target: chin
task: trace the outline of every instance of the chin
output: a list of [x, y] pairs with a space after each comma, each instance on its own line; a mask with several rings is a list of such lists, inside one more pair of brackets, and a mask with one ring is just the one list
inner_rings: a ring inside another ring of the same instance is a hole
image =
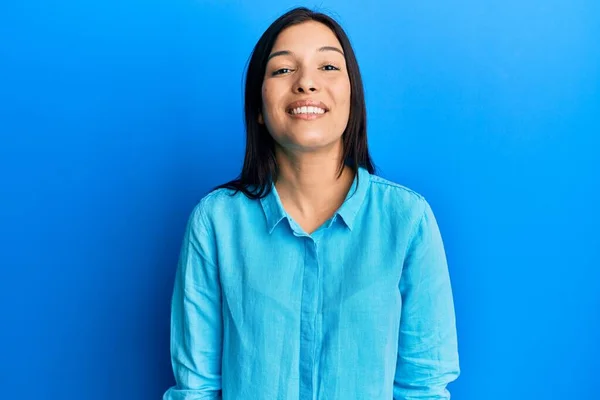
[[311, 151], [320, 149], [330, 147], [336, 144], [341, 138], [337, 138], [325, 137], [322, 135], [313, 135], [309, 136], [304, 136], [300, 138], [297, 137], [292, 143], [292, 148], [299, 149], [305, 151]]
[[342, 133], [338, 135], [325, 134], [320, 130], [299, 130], [290, 129], [287, 134], [279, 135], [273, 135], [273, 137], [280, 146], [286, 149], [298, 151], [310, 151], [332, 146], [341, 141]]

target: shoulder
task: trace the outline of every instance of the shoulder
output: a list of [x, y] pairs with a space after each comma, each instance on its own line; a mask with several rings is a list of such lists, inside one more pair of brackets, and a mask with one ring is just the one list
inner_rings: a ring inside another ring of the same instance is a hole
[[416, 191], [408, 187], [403, 185], [384, 178], [380, 176], [376, 175], [371, 175], [371, 183], [375, 190], [384, 191], [390, 191], [396, 194], [401, 196], [405, 196], [411, 198], [416, 201], [424, 200], [424, 196]]
[[255, 205], [256, 201], [248, 198], [241, 192], [236, 193], [233, 189], [219, 188], [208, 193], [197, 202], [191, 213], [191, 219], [197, 223], [201, 224], [210, 229], [210, 227], [225, 221], [235, 215], [243, 214], [244, 210]]
[[398, 224], [404, 227], [413, 235], [419, 232], [417, 229], [422, 229], [421, 233], [432, 228], [438, 230], [436, 218], [430, 204], [424, 195], [404, 185], [388, 180], [376, 175], [371, 175], [371, 207], [377, 215], [385, 216], [385, 220], [392, 224]]
[[403, 214], [410, 214], [421, 215], [428, 204], [424, 196], [420, 193], [404, 185], [384, 178], [377, 175], [370, 175], [370, 196], [379, 204], [386, 207], [388, 212], [397, 212]]
[[224, 208], [235, 206], [244, 203], [248, 198], [241, 192], [226, 188], [219, 188], [208, 193], [199, 201], [198, 206], [207, 211], [215, 211]]

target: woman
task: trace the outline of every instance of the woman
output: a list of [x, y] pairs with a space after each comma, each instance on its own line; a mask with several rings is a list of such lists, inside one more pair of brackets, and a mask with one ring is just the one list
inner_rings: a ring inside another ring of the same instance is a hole
[[444, 249], [434, 214], [425, 199], [414, 191], [376, 176], [367, 146], [365, 105], [361, 78], [353, 50], [342, 28], [327, 16], [299, 7], [278, 18], [263, 34], [253, 52], [246, 76], [245, 109], [247, 138], [245, 162], [240, 177], [213, 190], [194, 208], [188, 223], [178, 265], [172, 301], [171, 352], [176, 385], [165, 393], [163, 400], [236, 399], [240, 400], [385, 399], [449, 399], [447, 384], [457, 378], [459, 371], [453, 300]]

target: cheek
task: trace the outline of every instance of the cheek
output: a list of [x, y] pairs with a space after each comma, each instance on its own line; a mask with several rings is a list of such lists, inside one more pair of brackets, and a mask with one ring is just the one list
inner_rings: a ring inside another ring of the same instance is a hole
[[335, 83], [333, 87], [333, 94], [336, 100], [336, 104], [341, 108], [348, 108], [350, 104], [351, 96], [351, 88], [349, 80], [346, 78]]
[[350, 110], [351, 100], [351, 89], [349, 84], [345, 85], [343, 85], [340, 89], [337, 94], [337, 102], [340, 108], [340, 111], [344, 111], [345, 114], [349, 114]]
[[337, 113], [335, 121], [336, 126], [343, 130], [347, 127], [350, 115], [351, 103], [351, 88], [349, 82], [342, 82], [336, 87], [336, 91], [335, 93]]
[[262, 100], [263, 108], [265, 113], [273, 113], [273, 107], [277, 104], [277, 100], [275, 97], [275, 93], [273, 89], [266, 85], [263, 85], [262, 96]]
[[277, 98], [275, 98], [276, 92], [273, 87], [269, 87], [269, 85], [263, 85], [262, 90], [262, 106], [261, 110], [264, 122], [267, 128], [271, 132], [275, 131], [279, 128], [275, 128], [280, 124], [281, 115], [280, 117], [277, 107]]
[[262, 101], [263, 105], [266, 105], [268, 101], [269, 97], [268, 89], [267, 89], [265, 85], [263, 85], [261, 94], [262, 98]]
[[344, 88], [344, 94], [346, 101], [349, 107], [349, 105], [351, 101], [351, 88], [349, 80], [345, 85]]
[[265, 80], [262, 86], [262, 90], [263, 102], [266, 104], [272, 104], [276, 102], [282, 90], [280, 82], [273, 82], [273, 80]]

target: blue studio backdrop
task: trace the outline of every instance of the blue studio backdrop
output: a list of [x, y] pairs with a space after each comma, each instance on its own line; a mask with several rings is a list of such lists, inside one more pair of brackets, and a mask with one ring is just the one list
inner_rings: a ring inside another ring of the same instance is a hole
[[209, 188], [237, 176], [243, 159], [244, 137], [242, 109], [243, 71], [254, 44], [273, 19], [297, 4], [332, 13], [347, 30], [357, 54], [365, 82], [370, 147], [380, 175], [409, 187], [426, 196], [436, 213], [445, 242], [455, 298], [462, 376], [450, 386], [453, 398], [465, 400], [599, 399], [600, 347], [600, 2], [595, 0], [373, 1], [322, 1], [311, 3], [284, 1], [114, 0], [98, 1], [0, 1], [0, 399], [127, 400], [159, 399], [173, 381], [169, 355], [170, 299], [179, 248], [188, 213]]

